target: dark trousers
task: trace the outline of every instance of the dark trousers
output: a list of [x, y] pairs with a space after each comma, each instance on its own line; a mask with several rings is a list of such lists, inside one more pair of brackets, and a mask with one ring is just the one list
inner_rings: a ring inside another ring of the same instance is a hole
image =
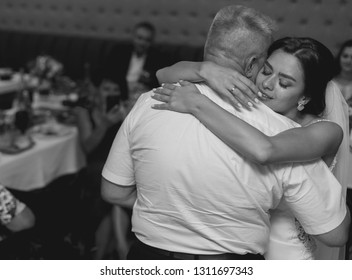
[[[351, 259], [350, 256], [350, 252], [352, 244], [352, 226], [350, 226], [349, 233], [349, 237], [345, 247], [346, 247], [345, 255], [345, 259], [347, 260]], [[352, 213], [352, 189], [347, 189], [347, 199], [346, 197], [347, 202], [347, 206], [348, 206], [351, 213]]]
[[172, 252], [158, 248], [152, 247], [137, 240], [132, 246], [127, 256], [127, 259], [132, 260], [264, 260], [263, 256], [259, 254], [248, 254], [244, 255], [229, 253], [224, 254], [208, 255], [202, 255], [190, 254], [186, 253]]

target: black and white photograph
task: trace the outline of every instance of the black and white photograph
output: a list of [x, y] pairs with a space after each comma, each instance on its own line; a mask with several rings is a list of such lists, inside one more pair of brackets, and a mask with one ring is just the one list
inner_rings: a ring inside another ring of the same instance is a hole
[[[173, 261], [172, 265], [193, 260], [213, 261], [222, 267], [193, 268], [193, 277], [230, 275], [229, 264], [244, 260], [258, 265], [257, 260], [288, 261], [312, 260], [347, 261], [352, 259], [352, 235], [350, 211], [352, 204], [352, 38], [352, 0], [178, 0], [0, 0], [0, 259], [15, 264], [27, 260], [74, 261], [104, 261], [108, 264], [135, 264], [150, 260]], [[233, 269], [232, 275], [254, 276], [256, 267], [243, 264], [242, 268]], [[120, 275], [120, 269], [111, 269], [99, 262], [101, 275]]]

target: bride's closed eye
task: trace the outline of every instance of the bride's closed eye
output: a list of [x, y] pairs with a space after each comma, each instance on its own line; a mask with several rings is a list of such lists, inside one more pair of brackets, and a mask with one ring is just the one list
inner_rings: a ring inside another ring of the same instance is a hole
[[290, 86], [287, 82], [283, 81], [282, 82], [280, 79], [279, 84], [282, 88], [286, 89]]

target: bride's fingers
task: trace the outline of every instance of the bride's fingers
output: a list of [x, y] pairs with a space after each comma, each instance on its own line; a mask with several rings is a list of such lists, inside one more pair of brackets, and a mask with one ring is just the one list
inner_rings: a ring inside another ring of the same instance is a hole
[[176, 87], [176, 85], [167, 83], [163, 83], [162, 86], [162, 88], [167, 89], [174, 90]]
[[164, 104], [154, 104], [150, 107], [153, 109], [162, 110], [168, 110], [168, 104], [166, 103], [162, 103]]
[[187, 86], [192, 84], [193, 83], [184, 80], [180, 80], [179, 83], [181, 86]]
[[155, 92], [152, 96], [153, 99], [163, 102], [168, 103], [170, 99], [171, 98], [167, 95], [160, 94], [156, 93]]
[[167, 88], [166, 88], [158, 87], [160, 88], [153, 89], [153, 93], [156, 94], [169, 95], [172, 93], [172, 90], [171, 90]]

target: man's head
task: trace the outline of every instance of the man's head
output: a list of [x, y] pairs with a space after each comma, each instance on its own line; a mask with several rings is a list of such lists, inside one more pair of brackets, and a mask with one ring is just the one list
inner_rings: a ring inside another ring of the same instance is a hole
[[260, 68], [262, 67], [266, 57], [267, 50], [273, 39], [273, 33], [276, 28], [274, 21], [270, 18], [251, 8], [237, 5], [231, 5], [221, 9], [216, 15], [209, 30], [204, 52], [204, 60], [213, 61], [223, 66], [234, 68], [242, 73], [248, 78], [254, 81]]
[[147, 22], [140, 22], [134, 27], [133, 36], [133, 42], [134, 50], [137, 54], [139, 56], [146, 54], [151, 46], [154, 40], [155, 34], [155, 28], [151, 23]]

